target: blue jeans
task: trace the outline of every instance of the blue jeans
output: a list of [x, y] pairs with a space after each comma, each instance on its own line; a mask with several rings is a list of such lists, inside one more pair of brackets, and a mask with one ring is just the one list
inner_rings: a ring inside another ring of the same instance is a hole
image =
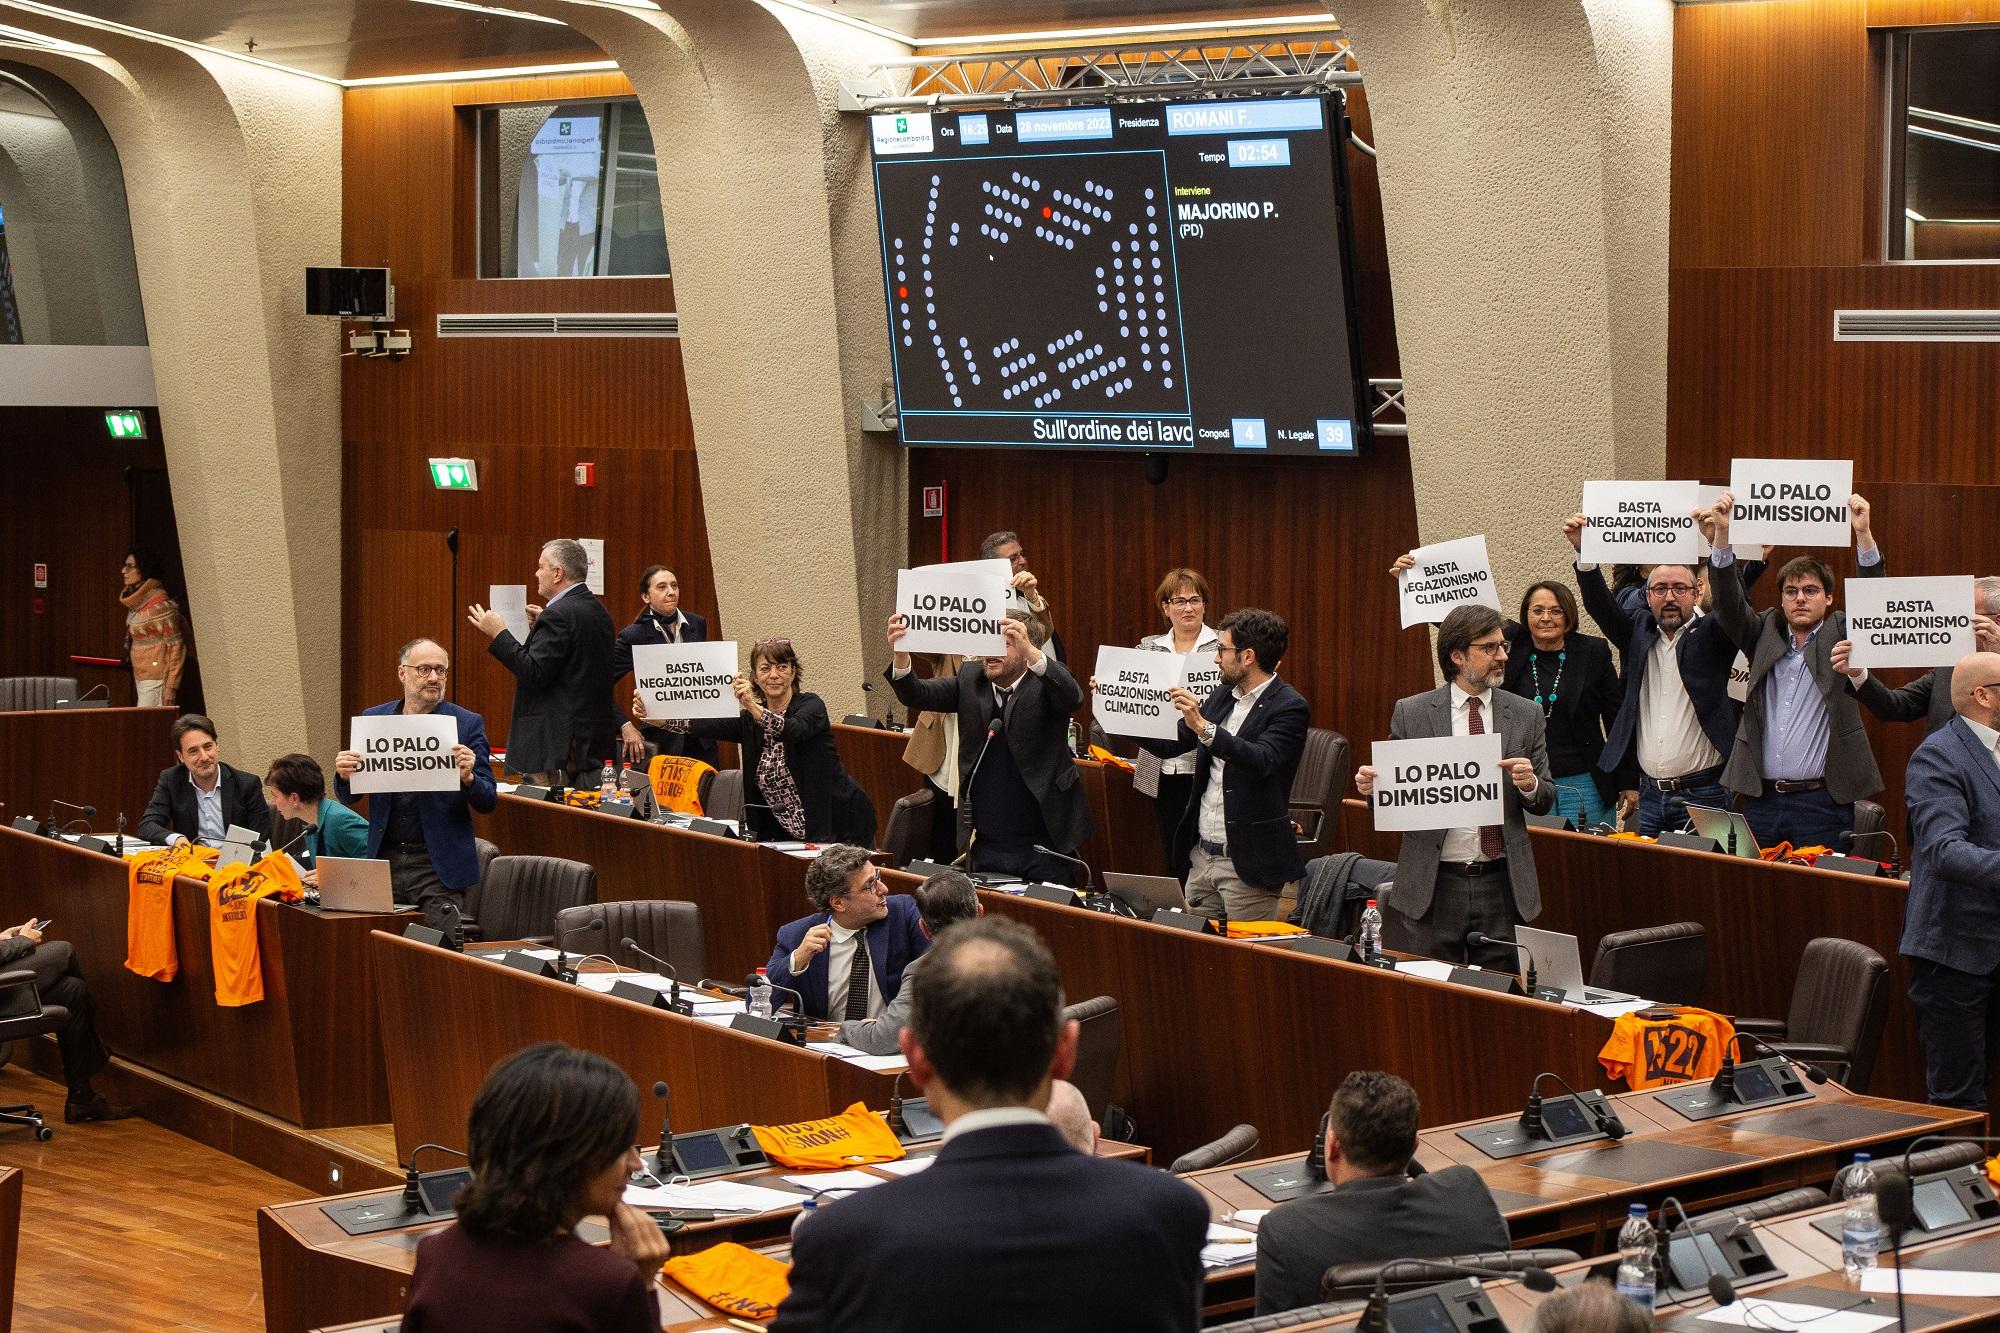
[[1766, 793], [1760, 797], [1744, 797], [1742, 812], [1761, 848], [1767, 849], [1788, 841], [1795, 847], [1823, 845], [1837, 852], [1842, 850], [1840, 834], [1852, 831], [1854, 824], [1853, 806], [1835, 803], [1824, 788], [1803, 792], [1777, 793], [1766, 782]]
[[1928, 958], [1908, 957], [1910, 998], [1914, 1007], [1925, 1060], [1928, 1101], [1934, 1104], [1983, 1111], [1988, 1107], [1987, 1091], [2000, 1041], [2000, 989], [1996, 989], [1994, 974], [1965, 973]]
[[1611, 813], [1592, 774], [1585, 773], [1555, 777], [1556, 803], [1553, 813], [1566, 817], [1579, 829], [1611, 822]]
[[1714, 808], [1729, 809], [1734, 798], [1718, 781], [1680, 789], [1671, 793], [1662, 793], [1642, 778], [1639, 787], [1640, 794], [1638, 812], [1640, 834], [1653, 837], [1664, 831], [1679, 831], [1687, 821], [1686, 806], [1692, 804]]

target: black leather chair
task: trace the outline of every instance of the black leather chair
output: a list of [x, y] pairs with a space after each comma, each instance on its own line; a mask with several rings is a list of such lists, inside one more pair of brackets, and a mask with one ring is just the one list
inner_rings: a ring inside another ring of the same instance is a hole
[[700, 796], [705, 817], [718, 820], [740, 820], [743, 814], [744, 796], [743, 773], [740, 768], [717, 770], [709, 782], [706, 793]]
[[1300, 826], [1299, 844], [1301, 858], [1309, 859], [1338, 849], [1338, 812], [1352, 772], [1352, 749], [1348, 739], [1328, 728], [1309, 728], [1288, 801], [1290, 817]]
[[[664, 959], [683, 983], [691, 984], [706, 975], [706, 960], [699, 906], [692, 902], [665, 900], [634, 900], [586, 904], [562, 908], [555, 916], [554, 927], [567, 952], [575, 957], [594, 954], [609, 957], [620, 965], [645, 972], [656, 972], [659, 966], [641, 953], [623, 947], [622, 941], [628, 937], [643, 951]], [[584, 928], [597, 919], [603, 922], [601, 929]]]
[[1727, 1221], [1757, 1221], [1780, 1217], [1822, 1206], [1829, 1200], [1826, 1191], [1813, 1187], [1802, 1187], [1761, 1199], [1694, 1215], [1688, 1220], [1691, 1227], [1701, 1230], [1705, 1225]]
[[1886, 832], [1886, 812], [1881, 804], [1865, 799], [1854, 802], [1854, 838], [1850, 849], [1835, 848], [1836, 851], [1849, 850], [1857, 857], [1887, 862], [1894, 856], [1893, 835]]
[[1172, 1174], [1184, 1175], [1237, 1161], [1253, 1154], [1260, 1146], [1261, 1136], [1256, 1127], [1249, 1124], [1239, 1124], [1214, 1141], [1190, 1150], [1174, 1160], [1169, 1169]]
[[1111, 996], [1098, 996], [1065, 1007], [1063, 1018], [1078, 1020], [1080, 1028], [1077, 1057], [1069, 1080], [1081, 1091], [1094, 1118], [1102, 1121], [1113, 1091], [1122, 1040], [1122, 1018], [1118, 1001]]
[[496, 844], [484, 838], [475, 838], [475, 851], [479, 882], [484, 883], [489, 865], [501, 853]]
[[[1972, 1143], [1942, 1144], [1913, 1154], [1909, 1157], [1909, 1176], [1913, 1181], [1920, 1177], [1983, 1161], [1985, 1154], [1984, 1146]], [[1829, 1193], [1832, 1200], [1843, 1201], [1847, 1198], [1853, 1169], [1851, 1164], [1836, 1174]], [[1874, 1167], [1892, 1166], [1899, 1171], [1903, 1168], [1902, 1157], [1898, 1154], [1875, 1159]]]
[[934, 793], [928, 786], [917, 791], [898, 798], [893, 807], [884, 832], [882, 850], [889, 854], [895, 867], [900, 868], [912, 860], [924, 857], [929, 850], [933, 833]]
[[1800, 961], [1789, 1013], [1785, 1020], [1737, 1018], [1735, 1027], [1764, 1038], [1791, 1059], [1815, 1066], [1853, 1092], [1865, 1094], [1878, 1051], [1888, 1005], [1888, 965], [1878, 953], [1858, 942], [1823, 936], [1809, 942]]
[[1283, 1330], [1317, 1324], [1321, 1321], [1359, 1311], [1365, 1308], [1366, 1302], [1362, 1300], [1345, 1300], [1322, 1303], [1277, 1313], [1252, 1317], [1209, 1327], [1204, 1333], [1279, 1333]]
[[1589, 975], [1589, 985], [1675, 1005], [1702, 1005], [1706, 972], [1706, 927], [1700, 922], [1681, 922], [1609, 933], [1601, 938]]
[[[61, 1006], [43, 1006], [33, 971], [23, 969], [0, 973], [0, 1067], [11, 1058], [13, 1042], [55, 1032], [69, 1021], [68, 1010]], [[31, 1103], [0, 1105], [0, 1125], [30, 1127], [37, 1142], [52, 1139], [53, 1131], [43, 1121], [42, 1113]]]
[[581, 862], [552, 857], [502, 855], [490, 862], [480, 884], [466, 891], [462, 907], [466, 940], [527, 940], [543, 944], [552, 944], [556, 915], [566, 907], [597, 902], [596, 868]]
[[78, 678], [53, 676], [15, 676], [0, 678], [0, 711], [20, 711], [54, 709], [58, 700], [76, 700], [79, 692]]
[[[1421, 1260], [1400, 1259], [1340, 1264], [1328, 1268], [1322, 1278], [1322, 1295], [1329, 1300], [1368, 1298], [1382, 1274], [1392, 1263], [1400, 1266], [1384, 1285], [1388, 1291], [1406, 1290], [1452, 1280], [1456, 1275], [1447, 1270], [1430, 1268]], [[1486, 1253], [1435, 1257], [1438, 1264], [1478, 1267], [1512, 1274], [1532, 1267], [1549, 1268], [1580, 1261], [1581, 1256], [1573, 1251], [1551, 1248], [1534, 1248]]]

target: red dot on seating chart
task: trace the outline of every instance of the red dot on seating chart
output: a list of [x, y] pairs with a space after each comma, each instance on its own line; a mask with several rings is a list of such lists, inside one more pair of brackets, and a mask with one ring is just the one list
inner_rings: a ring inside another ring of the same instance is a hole
[[906, 299], [909, 294], [909, 289], [905, 286], [899, 286], [897, 290], [899, 299]]
[[1042, 215], [1046, 219], [1052, 218], [1052, 207], [1045, 206], [1042, 211]]

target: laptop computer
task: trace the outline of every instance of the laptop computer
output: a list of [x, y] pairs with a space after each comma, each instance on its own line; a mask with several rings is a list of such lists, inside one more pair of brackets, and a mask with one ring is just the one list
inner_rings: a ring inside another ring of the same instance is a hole
[[1579, 941], [1575, 935], [1516, 925], [1516, 938], [1534, 961], [1539, 986], [1561, 990], [1569, 1001], [1584, 1004], [1613, 1003], [1642, 998], [1623, 993], [1586, 987], [1580, 963]]
[[[1745, 818], [1738, 812], [1690, 804], [1685, 808], [1699, 836], [1713, 840], [1719, 849], [1726, 853], [1749, 859], [1761, 859], [1761, 849]], [[1732, 830], [1734, 835], [1734, 846], [1732, 851]]]
[[1161, 909], [1188, 910], [1181, 882], [1171, 877], [1105, 871], [1102, 876], [1105, 891], [1129, 908], [1141, 920], [1150, 920], [1154, 912]]
[[317, 861], [320, 906], [327, 910], [348, 912], [391, 913], [394, 909], [389, 862], [384, 859], [344, 858], [321, 856]]

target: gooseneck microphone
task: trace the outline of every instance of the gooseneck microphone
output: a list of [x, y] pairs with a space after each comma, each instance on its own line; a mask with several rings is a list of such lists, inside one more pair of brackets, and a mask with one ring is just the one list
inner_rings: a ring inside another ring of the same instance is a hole
[[661, 1101], [662, 1117], [661, 1133], [654, 1160], [654, 1172], [663, 1184], [672, 1176], [675, 1166], [671, 1140], [671, 1122], [668, 1084], [662, 1080], [652, 1084], [652, 1094]]
[[905, 1071], [897, 1071], [893, 1081], [886, 1119], [887, 1127], [900, 1138], [908, 1135], [910, 1131], [903, 1111], [904, 1101], [901, 1094], [901, 1087]]
[[1094, 893], [1094, 880], [1090, 866], [1082, 859], [1036, 843], [1033, 848], [1035, 852], [1066, 862], [1081, 868], [1084, 875], [1083, 893], [1088, 896]]
[[78, 813], [82, 819], [86, 821], [95, 816], [97, 812], [94, 805], [72, 803], [52, 798], [47, 824], [49, 837], [58, 838], [59, 830], [56, 820], [56, 808], [60, 807]]
[[[1680, 1225], [1669, 1231], [1662, 1231], [1659, 1240], [1659, 1256], [1655, 1269], [1662, 1274], [1669, 1273], [1671, 1244], [1675, 1235], [1684, 1232], [1691, 1238], [1696, 1234], [1681, 1202], [1676, 1197], [1670, 1196], [1662, 1201], [1660, 1210], [1663, 1221], [1669, 1206], [1680, 1216]], [[1707, 1276], [1705, 1285], [1708, 1296], [1719, 1307], [1733, 1304], [1738, 1297], [1731, 1274], [1716, 1271], [1707, 1252], [1697, 1245], [1696, 1250]]]
[[754, 843], [760, 841], [748, 817], [750, 810], [760, 810], [765, 812], [778, 827], [781, 834], [786, 832], [778, 820], [776, 811], [767, 804], [752, 802], [744, 802], [741, 808], [743, 817], [739, 821], [738, 832], [739, 838], [743, 841]]
[[124, 852], [124, 830], [127, 820], [125, 815], [122, 811], [117, 815], [116, 826], [116, 854], [122, 856]]
[[[311, 824], [307, 824], [297, 834], [281, 847], [272, 849], [271, 854], [287, 853], [313, 831], [316, 826]], [[121, 815], [121, 832], [123, 815]]]
[[[653, 962], [663, 969], [670, 981], [669, 1003], [677, 1008], [681, 1003], [680, 986], [677, 977], [677, 970], [665, 960], [641, 947], [632, 936], [627, 935], [620, 940], [621, 947], [646, 959]], [[664, 1096], [659, 1090], [664, 1088], [665, 1084], [657, 1084], [655, 1093]]]
[[402, 1204], [405, 1214], [428, 1214], [421, 1186], [421, 1174], [417, 1166], [418, 1156], [427, 1151], [445, 1152], [463, 1158], [468, 1157], [466, 1153], [443, 1144], [425, 1143], [413, 1148], [405, 1165], [406, 1171], [402, 1197]]
[[1366, 1308], [1355, 1326], [1357, 1333], [1394, 1333], [1388, 1314], [1388, 1280], [1399, 1269], [1418, 1275], [1448, 1277], [1465, 1276], [1486, 1279], [1518, 1279], [1530, 1292], [1545, 1293], [1556, 1290], [1557, 1280], [1545, 1267], [1527, 1266], [1515, 1273], [1439, 1260], [1399, 1259], [1384, 1265], [1378, 1274]]
[[1543, 1120], [1540, 1088], [1543, 1080], [1554, 1080], [1589, 1116], [1597, 1129], [1613, 1140], [1619, 1140], [1629, 1135], [1629, 1130], [1615, 1112], [1600, 1108], [1584, 1098], [1559, 1075], [1549, 1070], [1536, 1075], [1526, 1107], [1519, 1121], [1529, 1139], [1545, 1139], [1549, 1137]]
[[1842, 831], [1838, 836], [1838, 844], [1851, 849], [1856, 848], [1863, 839], [1871, 840], [1878, 836], [1887, 838], [1891, 844], [1892, 853], [1888, 863], [1892, 874], [1900, 876], [1902, 869], [1899, 844], [1890, 830], [1883, 828], [1870, 833], [1858, 833], [1852, 830]]
[[1825, 1085], [1829, 1080], [1828, 1076], [1817, 1067], [1794, 1060], [1756, 1034], [1738, 1028], [1724, 1044], [1721, 1063], [1709, 1086], [1712, 1093], [1724, 1102], [1737, 1101], [1735, 1090], [1736, 1052], [1741, 1041], [1751, 1042], [1799, 1072], [1815, 1085]]
[[581, 924], [559, 932], [558, 937], [558, 953], [557, 966], [558, 978], [566, 982], [575, 983], [578, 973], [570, 967], [566, 947], [568, 938], [585, 931], [605, 929], [602, 916]]
[[1537, 976], [1532, 950], [1515, 940], [1500, 939], [1475, 930], [1467, 934], [1465, 941], [1469, 947], [1491, 945], [1516, 950], [1522, 969], [1520, 975], [1525, 993], [1532, 998], [1537, 988]]

